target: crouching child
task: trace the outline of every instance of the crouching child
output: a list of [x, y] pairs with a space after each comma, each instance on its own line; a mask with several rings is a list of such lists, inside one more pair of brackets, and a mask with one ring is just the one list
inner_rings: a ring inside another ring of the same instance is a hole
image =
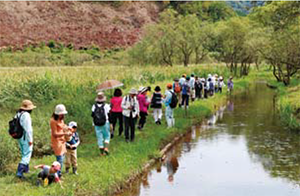
[[70, 122], [68, 126], [72, 133], [71, 137], [67, 138], [66, 139], [66, 147], [67, 151], [66, 156], [66, 173], [69, 173], [69, 170], [72, 164], [73, 172], [73, 174], [78, 175], [77, 170], [77, 148], [80, 143], [79, 134], [78, 136], [77, 129], [77, 123], [73, 121], [71, 122]]
[[36, 169], [42, 169], [40, 172], [39, 171], [37, 184], [38, 186], [42, 184], [44, 186], [50, 185], [50, 184], [54, 182], [55, 183], [59, 183], [63, 189], [62, 184], [57, 172], [60, 171], [61, 167], [60, 163], [56, 161], [55, 160], [51, 166], [45, 165], [38, 165], [33, 167]]

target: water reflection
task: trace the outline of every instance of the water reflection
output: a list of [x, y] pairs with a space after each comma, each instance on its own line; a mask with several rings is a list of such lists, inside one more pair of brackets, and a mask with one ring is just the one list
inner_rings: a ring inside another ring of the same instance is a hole
[[249, 91], [237, 96], [232, 96], [232, 99], [209, 119], [206, 124], [192, 127], [191, 132], [168, 153], [164, 162], [158, 164], [138, 182], [133, 190], [129, 190], [125, 195], [213, 195], [248, 196], [246, 195], [273, 196], [277, 196], [300, 195], [300, 137], [298, 133], [289, 131], [281, 125], [275, 108], [273, 102], [275, 95], [273, 91], [268, 89], [262, 84], [256, 86]]

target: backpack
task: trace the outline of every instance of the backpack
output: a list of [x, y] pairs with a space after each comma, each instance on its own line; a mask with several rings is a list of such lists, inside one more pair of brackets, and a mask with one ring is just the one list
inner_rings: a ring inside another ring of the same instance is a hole
[[102, 126], [106, 124], [106, 119], [107, 121], [105, 111], [104, 107], [105, 105], [104, 103], [103, 105], [99, 107], [97, 103], [96, 102], [95, 107], [93, 118], [94, 125], [98, 126]]
[[179, 84], [180, 83], [174, 83], [174, 92], [176, 93], [180, 93], [181, 92], [181, 88]]
[[178, 101], [176, 94], [174, 92], [170, 91], [172, 95], [171, 102], [170, 104], [169, 104], [172, 109], [175, 108], [176, 108]]
[[22, 127], [20, 123], [20, 119], [23, 113], [23, 111], [18, 118], [18, 115], [14, 115], [16, 116], [10, 121], [9, 122], [9, 129], [8, 131], [12, 138], [16, 139], [20, 139], [24, 134], [24, 141], [25, 139], [24, 128]]
[[190, 90], [190, 86], [189, 88], [188, 84], [184, 83], [182, 86], [182, 94], [188, 94]]

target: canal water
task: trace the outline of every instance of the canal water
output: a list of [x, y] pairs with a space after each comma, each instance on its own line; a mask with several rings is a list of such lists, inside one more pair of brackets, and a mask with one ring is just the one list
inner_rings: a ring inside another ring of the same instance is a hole
[[190, 133], [177, 144], [167, 155], [164, 161], [155, 165], [152, 170], [145, 174], [131, 186], [133, 187], [122, 195], [139, 196], [300, 196], [300, 135], [285, 128], [280, 122], [277, 111], [274, 107], [275, 99], [275, 92], [262, 83], [258, 83], [248, 90], [243, 93], [233, 96], [228, 100], [227, 105], [224, 106], [204, 124], [192, 127]]

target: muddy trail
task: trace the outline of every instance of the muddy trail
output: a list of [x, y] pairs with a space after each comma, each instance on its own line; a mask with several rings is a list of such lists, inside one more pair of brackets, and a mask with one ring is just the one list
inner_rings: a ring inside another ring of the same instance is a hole
[[198, 196], [202, 195], [207, 196], [294, 196], [300, 196], [300, 134], [289, 131], [281, 124], [274, 104], [276, 96], [275, 92], [262, 83], [255, 85], [243, 93], [233, 96], [228, 100], [227, 105], [224, 106], [204, 124], [192, 127], [189, 134], [184, 138], [168, 153], [164, 161], [156, 164], [149, 172], [144, 174], [138, 181], [131, 186], [133, 187], [121, 195], [147, 196], [156, 195], [169, 196], [181, 195]]

